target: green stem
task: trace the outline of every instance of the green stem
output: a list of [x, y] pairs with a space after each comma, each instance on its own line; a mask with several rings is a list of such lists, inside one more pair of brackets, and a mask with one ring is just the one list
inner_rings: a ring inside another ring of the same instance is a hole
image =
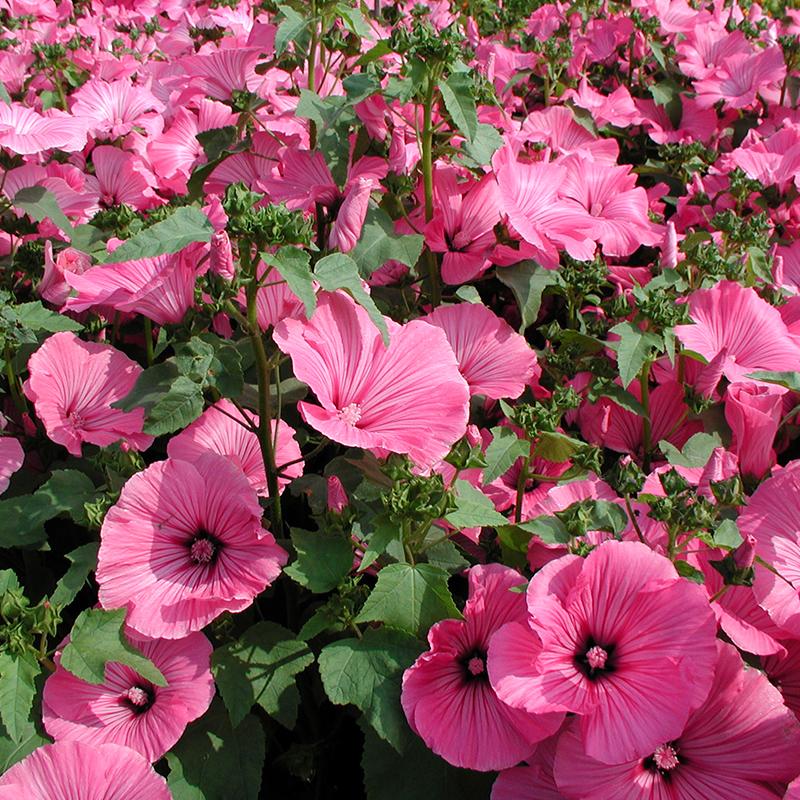
[[635, 514], [632, 508], [629, 495], [625, 494], [624, 499], [626, 508], [633, 527], [641, 543], [647, 544], [641, 528], [640, 528]]
[[5, 370], [10, 392], [13, 400], [20, 413], [24, 414], [28, 410], [26, 401], [23, 394], [20, 391], [17, 379], [13, 367], [13, 355], [9, 346], [7, 344], [4, 353]]
[[283, 531], [282, 516], [274, 449], [270, 423], [272, 418], [271, 399], [271, 367], [265, 348], [257, 317], [257, 300], [258, 284], [250, 254], [250, 242], [243, 242], [239, 249], [243, 272], [250, 277], [246, 289], [248, 330], [255, 357], [258, 379], [259, 442], [264, 463], [271, 509], [272, 532], [275, 537], [281, 536]]
[[521, 522], [523, 498], [528, 478], [528, 470], [533, 454], [534, 443], [531, 442], [528, 454], [522, 466], [517, 479], [515, 507], [514, 514], [514, 519], [515, 523]]
[[[312, 26], [307, 69], [308, 87], [309, 91], [316, 92], [316, 59], [319, 37], [319, 30], [316, 18], [316, 1], [312, 0], [311, 4]], [[311, 150], [315, 149], [317, 136], [316, 125], [314, 121], [310, 119], [309, 124], [309, 147]]]
[[[434, 214], [433, 183], [433, 163], [432, 159], [433, 139], [432, 112], [436, 81], [433, 74], [429, 74], [423, 109], [423, 126], [421, 139], [422, 149], [422, 165], [426, 222], [430, 221]], [[428, 250], [426, 254], [426, 260], [429, 270], [429, 276], [431, 287], [431, 302], [434, 308], [441, 303], [441, 285], [438, 261], [435, 254]]]
[[148, 367], [152, 366], [154, 362], [154, 353], [152, 333], [152, 322], [148, 317], [144, 317], [144, 331], [146, 354], [146, 362]]

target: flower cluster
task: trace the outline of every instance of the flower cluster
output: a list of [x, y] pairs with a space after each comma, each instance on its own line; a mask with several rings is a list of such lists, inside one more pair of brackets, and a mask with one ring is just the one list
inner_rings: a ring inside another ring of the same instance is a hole
[[798, 800], [800, 789], [800, 13], [785, 2], [652, 0], [264, 2], [245, 0], [0, 0], [0, 548], [7, 556], [0, 577], [0, 800], [217, 800], [261, 797], [411, 799], [449, 793], [498, 800]]

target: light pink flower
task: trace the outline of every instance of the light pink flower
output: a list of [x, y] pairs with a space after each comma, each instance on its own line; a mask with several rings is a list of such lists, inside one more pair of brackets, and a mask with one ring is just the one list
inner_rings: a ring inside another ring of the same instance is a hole
[[81, 274], [91, 267], [91, 260], [89, 256], [70, 247], [63, 249], [53, 258], [52, 240], [46, 240], [44, 248], [44, 271], [43, 276], [37, 287], [38, 294], [44, 299], [57, 306], [63, 306], [69, 296], [70, 287], [65, 278], [65, 273], [72, 273]]
[[[787, 782], [800, 770], [800, 725], [783, 703], [780, 694], [758, 670], [744, 667], [738, 652], [729, 645], [719, 642], [716, 646], [718, 654], [713, 682], [706, 701], [690, 715], [681, 731], [653, 747], [646, 747], [645, 756], [614, 764], [601, 763], [586, 752], [584, 732], [576, 721], [559, 739], [555, 765], [556, 782], [568, 800], [733, 800], [780, 800]], [[670, 673], [665, 673], [664, 682], [675, 679]]]
[[378, 331], [363, 308], [344, 293], [319, 293], [318, 307], [310, 322], [286, 318], [276, 326], [273, 336], [280, 349], [292, 357], [296, 377], [309, 385], [321, 405], [302, 402], [297, 406], [305, 422], [333, 440], [346, 445], [408, 454], [417, 464], [430, 466], [443, 457], [467, 428], [469, 388], [458, 370], [457, 360], [442, 331], [421, 321], [412, 321], [400, 327], [389, 319], [390, 343], [386, 348]]
[[786, 68], [781, 47], [776, 45], [754, 53], [736, 53], [725, 58], [712, 75], [694, 82], [697, 103], [700, 108], [710, 107], [720, 100], [724, 101], [725, 106], [735, 109], [745, 108], [755, 103], [758, 95], [766, 89], [782, 82], [786, 74]]
[[456, 169], [438, 165], [434, 172], [434, 190], [435, 212], [424, 231], [427, 244], [433, 252], [443, 253], [442, 268], [442, 278], [448, 284], [460, 284], [478, 277], [492, 265], [488, 257], [496, 242], [494, 228], [500, 221], [500, 208], [497, 183], [493, 175], [486, 175], [479, 182], [468, 184], [458, 184]]
[[188, 723], [205, 713], [214, 695], [214, 683], [210, 670], [211, 642], [199, 631], [179, 640], [146, 639], [129, 630], [126, 634], [133, 645], [159, 669], [167, 682], [166, 686], [155, 686], [128, 666], [113, 662], [106, 663], [104, 683], [96, 685], [84, 682], [60, 665], [60, 657], [56, 656], [57, 669], [45, 682], [42, 713], [46, 731], [56, 740], [82, 741], [90, 745], [117, 744], [127, 746], [154, 763], [179, 740]]
[[190, 87], [216, 100], [230, 100], [234, 91], [248, 90], [255, 92], [265, 79], [254, 71], [261, 52], [259, 48], [232, 47], [228, 49], [185, 57], [176, 62], [188, 77]]
[[15, 103], [10, 105], [0, 102], [0, 146], [20, 155], [33, 155], [51, 149], [59, 149], [69, 152], [81, 150], [87, 142], [87, 121], [53, 109], [47, 116], [40, 115], [31, 109]]
[[261, 526], [262, 511], [256, 493], [243, 474], [223, 456], [207, 453], [192, 463], [172, 459], [155, 463], [128, 480], [117, 503], [108, 511], [103, 524], [96, 576], [101, 604], [104, 608], [128, 607], [127, 623], [143, 635], [174, 639], [200, 629], [224, 611], [239, 611], [250, 606], [255, 596], [274, 580], [287, 560], [287, 554]]
[[722, 281], [712, 288], [695, 291], [689, 298], [690, 316], [694, 323], [675, 326], [675, 333], [686, 348], [701, 354], [709, 363], [718, 356], [723, 360], [721, 372], [731, 381], [741, 381], [750, 373], [761, 370], [776, 371], [793, 371], [800, 368], [800, 349], [793, 342], [778, 310], [758, 296], [754, 289], [742, 287], [738, 282]]
[[725, 399], [725, 418], [734, 434], [730, 450], [737, 455], [742, 474], [759, 479], [763, 477], [775, 463], [776, 457], [773, 445], [783, 413], [784, 394], [788, 391], [783, 387], [772, 384], [757, 384], [749, 383], [733, 383], [728, 386]]
[[[257, 290], [256, 300], [257, 322], [262, 331], [266, 331], [285, 318], [305, 318], [305, 311], [303, 303], [291, 290], [278, 269], [272, 267], [265, 284]], [[242, 309], [246, 312], [246, 294], [243, 288], [238, 295], [237, 300]], [[269, 267], [262, 261], [258, 262], [257, 269], [258, 278], [262, 278]]]
[[108, 207], [124, 204], [140, 211], [163, 203], [153, 190], [155, 183], [154, 177], [146, 167], [141, 158], [131, 153], [109, 145], [102, 145], [92, 150], [92, 159], [95, 169], [95, 178], [87, 178], [87, 188], [94, 184], [101, 203]]
[[340, 206], [330, 232], [329, 239], [329, 247], [336, 248], [345, 253], [355, 248], [361, 233], [366, 215], [373, 186], [373, 182], [365, 177], [358, 177], [352, 182]]
[[58, 798], [79, 798], [83, 800], [172, 800], [172, 796], [163, 777], [157, 774], [145, 758], [129, 748], [114, 744], [92, 745], [74, 741], [64, 741], [51, 745], [46, 745], [35, 750], [27, 757], [13, 766], [0, 777], [0, 790], [12, 790], [1, 796], [5, 800], [54, 800]]
[[800, 524], [800, 461], [793, 461], [758, 487], [737, 521], [742, 534], [755, 536], [757, 555], [776, 570], [777, 574], [756, 563], [756, 577], [753, 588], [757, 601], [778, 626], [794, 636], [800, 636], [800, 568]]
[[91, 308], [108, 307], [121, 311], [141, 313], [161, 325], [181, 322], [187, 311], [194, 303], [194, 288], [196, 276], [196, 249], [191, 246], [177, 253], [93, 267], [82, 274], [70, 273], [65, 274], [66, 280], [78, 293], [68, 299], [64, 308], [75, 311], [84, 311]]
[[127, 412], [110, 407], [113, 403], [125, 397], [132, 389], [142, 371], [141, 367], [112, 346], [82, 341], [72, 332], [61, 332], [50, 336], [30, 358], [28, 364], [30, 376], [23, 386], [26, 397], [33, 402], [37, 415], [44, 425], [48, 435], [53, 441], [63, 445], [72, 455], [81, 456], [81, 444], [85, 442], [104, 447], [122, 439], [135, 450], [147, 450], [154, 438], [143, 433], [144, 413], [142, 408]]
[[411, 727], [435, 753], [456, 766], [485, 771], [513, 766], [532, 752], [534, 743], [547, 737], [560, 727], [563, 717], [560, 713], [533, 715], [506, 705], [499, 700], [489, 682], [486, 670], [486, 655], [492, 634], [507, 622], [524, 622], [526, 616], [524, 596], [510, 590], [524, 584], [524, 578], [514, 570], [497, 564], [473, 567], [469, 573], [469, 597], [464, 612], [464, 620], [444, 620], [431, 627], [428, 636], [430, 650], [422, 655], [403, 675], [402, 704]]
[[[244, 473], [253, 488], [262, 496], [268, 496], [268, 491], [263, 459], [258, 438], [253, 432], [244, 427], [243, 422], [258, 427], [259, 417], [249, 411], [245, 418], [230, 400], [221, 399], [181, 432], [170, 440], [167, 449], [168, 457], [193, 462], [205, 453], [212, 452], [225, 456]], [[270, 422], [272, 434], [275, 438], [275, 459], [277, 467], [283, 474], [278, 479], [280, 492], [295, 478], [303, 474], [303, 462], [299, 446], [294, 437], [296, 432], [282, 420], [278, 420], [277, 435], [275, 437], [275, 421]]]
[[0, 494], [6, 491], [9, 485], [11, 476], [22, 466], [25, 456], [23, 449], [19, 441], [15, 438], [6, 436], [0, 437]]
[[522, 393], [537, 367], [536, 356], [524, 338], [482, 304], [463, 303], [458, 305], [441, 307], [421, 319], [443, 330], [458, 360], [460, 372], [469, 385], [471, 394], [479, 394], [495, 400], [502, 397], [516, 398]]
[[532, 713], [569, 711], [580, 715], [580, 726], [588, 755], [608, 763], [643, 757], [680, 734], [691, 710], [702, 702], [709, 690], [715, 654], [716, 624], [703, 589], [678, 577], [671, 562], [638, 542], [604, 541], [584, 559], [570, 554], [548, 564], [532, 578], [528, 590], [529, 624], [510, 623], [495, 634], [490, 644], [488, 668], [493, 687], [504, 702]]
[[92, 78], [73, 93], [71, 110], [74, 115], [88, 120], [90, 133], [96, 137], [113, 139], [129, 134], [135, 126], [151, 128], [153, 124], [165, 107], [146, 87], [133, 84], [129, 79], [122, 79], [109, 82], [98, 78]]

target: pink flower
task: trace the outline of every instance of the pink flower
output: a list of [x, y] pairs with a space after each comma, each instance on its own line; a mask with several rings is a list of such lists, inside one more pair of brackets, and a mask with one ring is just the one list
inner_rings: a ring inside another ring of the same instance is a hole
[[37, 415], [44, 425], [48, 435], [53, 441], [63, 445], [72, 455], [81, 456], [81, 444], [85, 442], [105, 447], [121, 439], [137, 450], [147, 450], [154, 437], [143, 434], [144, 410], [138, 409], [128, 412], [112, 408], [113, 403], [125, 397], [132, 389], [142, 371], [141, 367], [112, 346], [81, 341], [73, 332], [61, 332], [50, 336], [30, 358], [28, 364], [30, 376], [24, 385], [24, 393], [34, 404]]
[[209, 269], [227, 280], [234, 280], [236, 272], [231, 242], [227, 231], [223, 229], [215, 232], [212, 236], [210, 244], [209, 263]]
[[84, 742], [90, 745], [119, 744], [131, 748], [152, 762], [156, 761], [178, 741], [188, 723], [206, 713], [214, 694], [214, 683], [210, 670], [211, 642], [201, 633], [197, 632], [178, 640], [147, 639], [127, 630], [128, 639], [163, 673], [167, 686], [155, 686], [126, 665], [110, 662], [106, 665], [104, 683], [96, 685], [82, 681], [60, 665], [60, 658], [56, 656], [57, 670], [46, 680], [43, 697], [43, 722], [48, 733], [57, 741], [67, 740]]
[[731, 381], [741, 381], [749, 374], [758, 370], [781, 371], [793, 371], [800, 368], [800, 350], [792, 340], [778, 310], [758, 296], [755, 290], [731, 281], [722, 281], [712, 288], [695, 291], [689, 298], [690, 316], [694, 324], [676, 325], [675, 333], [687, 349], [697, 352], [710, 362], [718, 356], [723, 360], [722, 373]]
[[528, 765], [515, 767], [501, 771], [492, 788], [491, 800], [564, 800], [564, 796], [557, 788], [553, 772], [557, 744], [559, 736], [556, 734], [548, 739], [539, 743], [533, 755], [527, 758]]
[[794, 636], [800, 636], [800, 573], [797, 566], [800, 561], [800, 461], [793, 461], [758, 487], [737, 521], [742, 535], [752, 535], [756, 540], [756, 554], [775, 569], [778, 575], [756, 563], [756, 578], [753, 587], [756, 599], [778, 626]]
[[[278, 269], [272, 266], [265, 285], [260, 287], [257, 292], [256, 299], [257, 322], [262, 331], [266, 331], [285, 318], [305, 317], [305, 312], [303, 303], [291, 290]], [[257, 277], [261, 278], [269, 267], [261, 260], [257, 266]], [[242, 309], [246, 311], [246, 296], [243, 288], [239, 294], [237, 299]]]
[[0, 146], [20, 155], [32, 155], [51, 149], [59, 149], [69, 152], [81, 150], [87, 142], [87, 120], [78, 118], [57, 110], [51, 110], [47, 116], [40, 115], [33, 110], [15, 103], [10, 105], [0, 102]]
[[489, 682], [486, 670], [486, 654], [492, 634], [507, 622], [523, 623], [526, 617], [524, 596], [510, 590], [524, 584], [524, 578], [514, 570], [497, 564], [473, 567], [469, 572], [469, 597], [464, 612], [465, 620], [445, 620], [434, 625], [427, 634], [430, 647], [405, 673], [403, 679], [402, 704], [411, 727], [435, 753], [456, 766], [485, 771], [513, 766], [532, 752], [534, 743], [547, 737], [560, 727], [563, 717], [560, 713], [533, 715], [506, 705], [499, 700]]
[[261, 52], [259, 48], [232, 47], [228, 49], [185, 57], [177, 63], [189, 78], [190, 86], [201, 94], [217, 100], [230, 100], [234, 91], [249, 90], [254, 93], [265, 79], [254, 71]]
[[471, 394], [483, 395], [491, 399], [519, 397], [532, 377], [537, 366], [536, 355], [524, 338], [482, 304], [464, 303], [457, 305], [438, 308], [422, 320], [443, 330], [458, 360], [460, 372], [469, 385]]
[[224, 457], [209, 452], [192, 463], [171, 459], [153, 464], [128, 480], [117, 503], [108, 511], [103, 524], [96, 576], [101, 604], [104, 608], [128, 607], [128, 625], [146, 636], [176, 639], [200, 629], [224, 611], [241, 611], [279, 575], [288, 555], [261, 526], [262, 511], [256, 493], [243, 474]]
[[429, 466], [439, 461], [465, 432], [468, 415], [469, 388], [459, 372], [456, 358], [442, 330], [418, 320], [400, 326], [390, 321], [390, 345], [386, 347], [366, 311], [345, 294], [321, 292], [318, 297], [318, 308], [310, 321], [286, 318], [276, 326], [273, 336], [280, 349], [292, 357], [296, 377], [309, 385], [321, 405], [302, 402], [297, 405], [304, 421], [331, 439], [345, 445], [404, 453], [420, 465]]
[[66, 273], [81, 274], [91, 267], [91, 260], [89, 256], [70, 247], [63, 249], [53, 258], [52, 240], [46, 240], [44, 248], [44, 271], [43, 276], [37, 287], [38, 294], [44, 299], [56, 306], [63, 306], [70, 294], [70, 287], [65, 278]]
[[796, 717], [800, 720], [800, 641], [794, 639], [783, 641], [784, 651], [764, 657], [761, 659], [762, 666], [770, 681], [780, 692], [787, 707], [792, 710]]
[[448, 284], [460, 284], [478, 277], [492, 265], [488, 257], [496, 242], [494, 228], [500, 221], [498, 188], [494, 176], [486, 175], [480, 181], [470, 185], [457, 183], [457, 171], [453, 167], [437, 166], [434, 175], [435, 214], [424, 230], [426, 241], [432, 251], [444, 253], [442, 264], [442, 278]]
[[775, 463], [776, 457], [773, 444], [783, 413], [783, 402], [787, 389], [773, 384], [733, 383], [728, 386], [725, 401], [725, 417], [733, 433], [732, 451], [737, 455], [742, 474], [759, 479], [763, 477]]
[[[777, 800], [782, 797], [786, 783], [800, 771], [800, 725], [784, 705], [780, 694], [758, 670], [744, 667], [737, 650], [719, 641], [713, 683], [706, 701], [690, 715], [681, 731], [653, 747], [644, 748], [645, 756], [614, 764], [602, 763], [586, 752], [584, 732], [576, 721], [559, 739], [555, 765], [555, 778], [560, 789], [569, 800], [731, 800]], [[663, 680], [670, 681], [673, 675], [666, 673]]]
[[358, 177], [349, 186], [330, 232], [329, 239], [329, 246], [345, 253], [354, 249], [360, 237], [366, 215], [373, 186], [373, 182], [365, 177]]
[[22, 466], [25, 456], [23, 449], [19, 441], [15, 438], [4, 436], [0, 438], [0, 494], [6, 491], [10, 483], [11, 476]]
[[574, 155], [566, 161], [567, 171], [564, 182], [559, 189], [560, 196], [573, 202], [588, 214], [582, 229], [586, 235], [601, 244], [606, 255], [621, 257], [630, 255], [641, 245], [655, 245], [660, 243], [662, 235], [648, 217], [648, 198], [644, 189], [636, 186], [636, 176], [630, 172], [630, 166], [611, 166]]
[[57, 798], [79, 798], [83, 800], [172, 800], [172, 796], [163, 777], [157, 774], [145, 758], [129, 748], [113, 744], [92, 745], [74, 741], [64, 741], [51, 745], [46, 745], [35, 750], [27, 757], [13, 766], [0, 777], [0, 792], [6, 789], [11, 791], [0, 795], [4, 800], [53, 800]]
[[638, 542], [604, 541], [584, 559], [570, 554], [548, 564], [532, 578], [528, 590], [529, 624], [511, 622], [495, 634], [489, 646], [489, 675], [501, 701], [533, 713], [569, 711], [580, 715], [580, 726], [587, 754], [608, 764], [643, 757], [680, 734], [690, 713], [707, 695], [715, 656], [715, 621], [703, 589], [678, 577], [671, 562]]
[[131, 153], [109, 145], [104, 145], [95, 148], [92, 152], [92, 159], [95, 169], [96, 179], [91, 179], [92, 183], [96, 183], [100, 202], [109, 207], [124, 204], [140, 211], [158, 205], [162, 202], [156, 195], [153, 189], [155, 182], [154, 177], [145, 166], [141, 158]]
[[697, 106], [704, 109], [713, 106], [718, 100], [723, 100], [726, 107], [737, 109], [745, 108], [755, 103], [760, 92], [773, 85], [780, 83], [786, 75], [786, 68], [781, 47], [776, 45], [754, 53], [736, 53], [723, 59], [712, 76], [694, 82]]
[[74, 115], [89, 120], [90, 133], [96, 137], [112, 139], [129, 134], [135, 126], [151, 127], [165, 107], [146, 87], [132, 84], [129, 79], [122, 79], [109, 82], [98, 78], [92, 78], [73, 93], [71, 110]]
[[64, 277], [78, 294], [68, 299], [64, 308], [75, 311], [81, 311], [104, 306], [120, 311], [141, 313], [161, 325], [181, 322], [187, 311], [194, 303], [194, 288], [196, 276], [196, 248], [191, 246], [177, 253], [93, 267], [82, 274], [68, 273]]
[[[263, 458], [258, 437], [244, 426], [245, 423], [257, 427], [259, 423], [259, 417], [249, 412], [244, 416], [230, 400], [221, 399], [181, 432], [170, 440], [166, 451], [171, 458], [194, 462], [205, 453], [217, 453], [224, 456], [244, 473], [252, 487], [262, 496], [269, 496]], [[276, 464], [282, 475], [278, 480], [280, 492], [295, 478], [303, 474], [303, 462], [299, 446], [294, 437], [296, 432], [282, 420], [278, 420], [275, 453]], [[275, 424], [272, 420], [271, 434], [275, 437]]]

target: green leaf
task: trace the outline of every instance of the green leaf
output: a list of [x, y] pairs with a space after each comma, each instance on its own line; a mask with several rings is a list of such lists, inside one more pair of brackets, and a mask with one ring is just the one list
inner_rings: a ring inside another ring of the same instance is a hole
[[234, 344], [211, 333], [207, 332], [201, 334], [198, 338], [213, 348], [213, 355], [203, 380], [203, 388], [212, 387], [216, 389], [222, 397], [233, 398], [240, 397], [244, 389], [244, 377], [241, 353]]
[[356, 66], [364, 66], [387, 55], [392, 52], [390, 44], [385, 40], [381, 40], [365, 53], [361, 55], [355, 63]]
[[37, 748], [51, 742], [40, 734], [33, 723], [29, 722], [21, 733], [19, 742], [15, 742], [10, 736], [4, 732], [0, 731], [0, 773], [7, 771], [12, 766], [26, 757]]
[[629, 520], [625, 510], [617, 504], [610, 501], [598, 500], [593, 500], [591, 506], [591, 515], [587, 530], [601, 530], [610, 532], [614, 534], [620, 534], [629, 525]]
[[20, 743], [28, 728], [34, 697], [36, 692], [35, 681], [40, 672], [40, 665], [31, 654], [15, 655], [3, 651], [0, 655], [0, 717], [13, 742]]
[[72, 225], [60, 207], [55, 196], [48, 190], [41, 186], [31, 186], [19, 190], [12, 201], [14, 206], [21, 208], [33, 219], [39, 222], [49, 218], [60, 230], [70, 237], [73, 230]]
[[139, 408], [144, 408], [147, 415], [154, 405], [168, 393], [173, 383], [179, 376], [178, 368], [174, 361], [167, 361], [145, 369], [139, 376], [132, 390], [122, 399], [113, 403], [111, 407], [129, 411]]
[[320, 531], [312, 532], [296, 528], [291, 533], [292, 543], [297, 553], [297, 559], [283, 570], [298, 583], [314, 593], [323, 593], [335, 589], [350, 573], [353, 563], [353, 550], [351, 542], [339, 535], [332, 535]]
[[[543, 515], [527, 521], [498, 529], [502, 537], [507, 537], [512, 548], [526, 552], [528, 541], [531, 535], [535, 535], [544, 542], [550, 544], [564, 544], [570, 541], [571, 535], [563, 523], [556, 517]], [[528, 535], [526, 540], [523, 534]]]
[[440, 568], [452, 575], [460, 572], [470, 566], [469, 562], [463, 558], [458, 548], [450, 539], [441, 539], [445, 532], [434, 526], [425, 541], [426, 545], [429, 537], [439, 539], [439, 541], [425, 547], [424, 552], [427, 563]]
[[71, 247], [98, 258], [102, 257], [107, 253], [106, 244], [106, 240], [107, 234], [101, 230], [89, 224], [83, 224], [75, 226], [71, 241]]
[[702, 572], [687, 562], [682, 560], [678, 560], [674, 562], [675, 568], [679, 575], [693, 582], [701, 585], [705, 583], [705, 578]]
[[261, 257], [264, 262], [277, 268], [290, 289], [301, 301], [304, 305], [306, 317], [310, 319], [316, 308], [316, 294], [314, 284], [314, 277], [310, 267], [310, 254], [296, 247], [287, 246], [281, 248], [274, 254], [262, 253]]
[[530, 448], [530, 442], [519, 438], [513, 430], [507, 427], [499, 426], [491, 429], [492, 439], [485, 452], [486, 466], [483, 473], [483, 484], [491, 483], [507, 471], [519, 458], [528, 456]]
[[169, 217], [143, 230], [122, 244], [102, 262], [106, 264], [159, 256], [179, 252], [189, 245], [198, 242], [209, 242], [213, 233], [213, 227], [204, 213], [195, 207], [182, 207], [175, 210]]
[[743, 539], [736, 523], [732, 520], [728, 519], [723, 519], [713, 533], [714, 543], [718, 546], [728, 549], [734, 549], [743, 543]]
[[535, 322], [538, 316], [543, 293], [546, 288], [560, 284], [559, 274], [553, 270], [547, 270], [535, 262], [528, 260], [509, 267], [497, 267], [496, 272], [497, 278], [512, 290], [519, 307], [522, 321], [520, 331], [523, 331]]
[[297, 116], [313, 120], [317, 128], [317, 147], [322, 153], [336, 183], [341, 187], [346, 183], [349, 166], [349, 149], [341, 147], [341, 142], [347, 140], [350, 129], [358, 120], [348, 98], [340, 96], [328, 96], [323, 98], [314, 92], [307, 89], [301, 89], [300, 98], [295, 111]]
[[212, 671], [234, 727], [238, 727], [255, 703], [287, 728], [293, 728], [296, 719], [299, 694], [294, 676], [306, 669], [314, 660], [314, 655], [305, 642], [297, 639], [292, 632], [275, 623], [264, 621], [252, 626], [235, 642], [215, 650], [212, 657]]
[[466, 481], [460, 479], [455, 481], [456, 500], [457, 506], [456, 510], [449, 513], [445, 518], [450, 524], [459, 529], [487, 526], [505, 525], [508, 521], [503, 515], [496, 511], [495, 507], [491, 500], [478, 489]]
[[378, 516], [371, 522], [372, 530], [367, 541], [367, 546], [365, 550], [358, 571], [364, 571], [374, 563], [387, 549], [392, 542], [399, 541], [402, 534], [398, 526], [385, 516]]
[[627, 388], [637, 376], [645, 362], [650, 356], [652, 348], [659, 347], [663, 344], [662, 339], [654, 334], [640, 329], [631, 322], [624, 322], [613, 327], [611, 331], [620, 336], [620, 340], [613, 344], [617, 352], [617, 363], [623, 387]]
[[681, 452], [666, 440], [659, 441], [659, 447], [671, 465], [699, 468], [705, 467], [714, 449], [721, 446], [721, 440], [718, 434], [709, 434], [701, 432], [693, 435], [686, 443]]
[[66, 557], [70, 563], [70, 567], [64, 575], [58, 582], [50, 598], [50, 602], [53, 606], [62, 607], [69, 605], [75, 598], [80, 590], [86, 582], [89, 575], [96, 567], [99, 544], [95, 541], [80, 546], [66, 555]]
[[201, 719], [190, 725], [178, 743], [167, 756], [170, 771], [168, 782], [173, 800], [258, 800], [266, 749], [264, 730], [257, 717], [248, 714], [237, 727], [233, 727], [221, 703], [215, 699], [210, 709]]
[[458, 298], [472, 304], [482, 304], [483, 302], [481, 297], [476, 288], [470, 285], [464, 285], [455, 290], [455, 294]]
[[402, 677], [404, 670], [411, 666], [423, 650], [421, 643], [411, 635], [389, 628], [368, 628], [361, 639], [343, 639], [327, 645], [320, 654], [318, 662], [323, 685], [331, 702], [337, 705], [354, 705], [360, 710], [378, 735], [401, 753], [409, 737], [409, 731], [400, 702]]
[[536, 442], [534, 450], [534, 454], [539, 457], [554, 463], [561, 463], [567, 460], [584, 446], [583, 442], [558, 432], [541, 432]]
[[105, 669], [107, 661], [130, 666], [145, 679], [158, 686], [166, 686], [167, 682], [162, 674], [154, 664], [128, 643], [124, 633], [125, 608], [115, 610], [91, 609], [84, 610], [77, 618], [70, 634], [70, 641], [63, 650], [61, 658], [61, 665], [80, 679], [93, 684], [102, 684], [105, 679]]
[[604, 385], [599, 395], [607, 397], [621, 407], [639, 416], [644, 416], [645, 412], [643, 407], [640, 402], [634, 395], [615, 383], [610, 382]]
[[306, 19], [288, 5], [279, 5], [278, 7], [285, 19], [278, 27], [275, 37], [275, 56], [280, 57], [284, 52], [289, 44], [297, 40], [311, 21], [311, 18]]
[[173, 359], [181, 376], [188, 377], [193, 383], [204, 384], [208, 371], [214, 356], [214, 347], [198, 337], [193, 337], [187, 342], [180, 342], [175, 345], [175, 355]]
[[374, 32], [365, 19], [358, 7], [354, 7], [344, 3], [337, 3], [336, 7], [336, 12], [340, 16], [345, 29], [355, 34], [361, 38], [367, 38], [374, 37]]
[[473, 138], [464, 142], [457, 159], [465, 163], [468, 167], [477, 168], [490, 164], [494, 154], [504, 143], [503, 137], [491, 124], [479, 123], [477, 127], [477, 132]]
[[422, 251], [424, 240], [423, 235], [399, 235], [395, 233], [393, 221], [384, 210], [372, 204], [367, 213], [359, 241], [354, 249], [349, 254], [358, 266], [359, 273], [364, 278], [368, 278], [389, 260], [396, 260], [410, 267], [415, 265]]
[[407, 746], [401, 755], [363, 724], [365, 736], [362, 764], [364, 779], [368, 800], [456, 800], [488, 800], [496, 774], [475, 772], [456, 768], [437, 756], [416, 736], [411, 737]]
[[314, 274], [321, 287], [327, 291], [335, 291], [339, 289], [345, 289], [352, 296], [354, 300], [366, 310], [370, 318], [381, 333], [385, 346], [389, 345], [389, 334], [385, 319], [370, 296], [363, 287], [356, 262], [347, 255], [340, 253], [334, 253], [323, 258], [316, 264]]
[[226, 151], [234, 145], [237, 139], [237, 131], [236, 126], [231, 125], [220, 128], [216, 128], [200, 132], [196, 134], [196, 138], [202, 146], [208, 162], [213, 162], [220, 158]]
[[380, 82], [373, 76], [367, 73], [358, 73], [350, 75], [343, 79], [342, 83], [345, 89], [347, 96], [351, 103], [358, 103], [366, 99], [377, 92], [379, 92], [381, 88]]
[[0, 81], [0, 101], [10, 106], [12, 102], [9, 94], [4, 85]]
[[53, 333], [65, 331], [77, 332], [83, 329], [83, 325], [70, 318], [46, 308], [38, 301], [33, 301], [13, 307], [13, 309], [20, 323], [29, 330], [36, 332], [43, 331]]
[[203, 410], [204, 401], [201, 386], [186, 376], [180, 375], [175, 380], [166, 394], [154, 404], [147, 415], [144, 427], [145, 433], [155, 436], [173, 432], [184, 428], [200, 416]]
[[445, 107], [457, 128], [470, 142], [474, 140], [478, 130], [478, 121], [475, 102], [472, 92], [473, 88], [473, 82], [471, 76], [467, 73], [456, 73], [450, 75], [448, 79], [439, 83], [439, 87]]
[[76, 522], [85, 523], [84, 504], [95, 498], [95, 488], [91, 480], [84, 474], [76, 470], [60, 470], [53, 473], [46, 483], [39, 487], [34, 494], [21, 496], [0, 500], [0, 547], [14, 547], [39, 543], [45, 539], [44, 523], [62, 513], [68, 513]]
[[379, 571], [377, 582], [355, 622], [368, 622], [379, 621], [416, 635], [424, 635], [435, 622], [445, 618], [457, 618], [461, 616], [454, 603], [447, 584], [448, 574], [444, 571], [427, 563], [414, 565], [399, 563], [386, 566]]
[[781, 372], [771, 371], [756, 371], [745, 376], [745, 377], [766, 382], [780, 385], [793, 391], [800, 392], [800, 371], [785, 371]]
[[749, 247], [747, 250], [747, 264], [750, 268], [753, 274], [762, 281], [770, 285], [773, 283], [772, 264], [764, 250], [756, 247]]

